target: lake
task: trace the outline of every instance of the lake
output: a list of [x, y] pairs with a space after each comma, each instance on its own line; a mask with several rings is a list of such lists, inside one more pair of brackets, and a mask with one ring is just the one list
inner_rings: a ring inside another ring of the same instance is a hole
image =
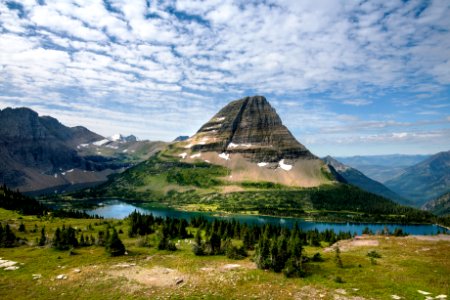
[[425, 235], [436, 234], [447, 230], [436, 225], [414, 225], [392, 224], [364, 223], [336, 223], [314, 222], [306, 221], [296, 218], [290, 218], [263, 216], [247, 215], [235, 215], [217, 216], [207, 212], [189, 212], [176, 210], [168, 208], [159, 208], [149, 207], [127, 203], [119, 200], [108, 200], [100, 203], [97, 208], [85, 211], [89, 214], [94, 215], [96, 214], [105, 218], [123, 219], [135, 210], [142, 213], [149, 214], [159, 217], [170, 217], [189, 220], [193, 217], [202, 216], [209, 220], [214, 220], [215, 218], [224, 219], [234, 219], [242, 223], [263, 225], [269, 223], [269, 224], [285, 226], [292, 228], [296, 221], [303, 230], [310, 230], [317, 229], [321, 231], [328, 229], [332, 229], [336, 232], [343, 231], [349, 231], [353, 233], [361, 234], [365, 227], [367, 227], [374, 232], [381, 231], [386, 227], [392, 232], [397, 228], [401, 228], [405, 232], [412, 235]]

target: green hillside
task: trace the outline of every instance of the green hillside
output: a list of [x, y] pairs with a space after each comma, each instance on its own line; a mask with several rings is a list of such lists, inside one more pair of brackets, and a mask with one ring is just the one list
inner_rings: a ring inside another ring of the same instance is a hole
[[334, 183], [312, 188], [290, 187], [270, 182], [252, 182], [246, 181], [237, 183], [227, 181], [228, 170], [224, 167], [201, 162], [195, 163], [185, 163], [164, 154], [160, 154], [120, 174], [113, 175], [108, 182], [96, 188], [85, 190], [69, 196], [73, 198], [109, 198], [113, 197], [135, 201], [149, 202], [160, 205], [164, 205], [183, 210], [209, 211], [304, 217], [314, 219], [336, 221], [384, 221], [407, 222], [427, 222], [433, 216], [429, 213], [399, 205], [385, 198], [346, 184]]

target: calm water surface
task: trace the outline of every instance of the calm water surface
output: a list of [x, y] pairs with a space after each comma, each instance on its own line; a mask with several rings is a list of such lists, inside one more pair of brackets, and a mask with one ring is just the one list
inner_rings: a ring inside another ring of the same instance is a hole
[[286, 226], [290, 228], [297, 222], [303, 230], [317, 229], [321, 231], [328, 229], [332, 229], [336, 232], [343, 231], [349, 231], [353, 233], [361, 234], [365, 227], [369, 227], [373, 232], [381, 231], [386, 227], [392, 232], [396, 228], [402, 228], [404, 232], [413, 235], [428, 235], [442, 232], [446, 229], [435, 225], [413, 225], [391, 224], [363, 223], [335, 223], [313, 222], [305, 221], [301, 219], [263, 216], [230, 215], [222, 216], [216, 216], [211, 213], [205, 212], [190, 212], [180, 211], [168, 208], [157, 208], [134, 205], [118, 200], [108, 200], [99, 204], [99, 207], [85, 211], [89, 214], [96, 214], [105, 218], [123, 219], [135, 210], [142, 213], [151, 214], [158, 217], [171, 217], [190, 220], [192, 217], [203, 216], [208, 220], [212, 220], [216, 218], [221, 219], [235, 219], [241, 223], [254, 224], [259, 224], [263, 225], [267, 223], [278, 225]]

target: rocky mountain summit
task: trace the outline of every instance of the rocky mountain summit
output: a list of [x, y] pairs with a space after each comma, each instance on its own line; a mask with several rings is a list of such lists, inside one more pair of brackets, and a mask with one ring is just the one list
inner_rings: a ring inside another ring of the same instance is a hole
[[333, 176], [326, 165], [295, 138], [282, 122], [276, 111], [263, 96], [252, 96], [233, 101], [224, 107], [199, 129], [197, 133], [185, 141], [175, 143], [172, 147], [178, 149], [173, 153], [186, 162], [202, 161], [209, 163], [224, 166], [230, 170], [229, 181], [268, 181], [293, 186], [317, 186], [333, 180]]
[[317, 159], [306, 147], [299, 143], [282, 122], [275, 110], [263, 96], [253, 96], [237, 100], [230, 103], [223, 108], [205, 124], [199, 130], [189, 141], [193, 151], [206, 152], [210, 151], [242, 154], [246, 158], [254, 162], [277, 162], [283, 159], [287, 160], [304, 159]]

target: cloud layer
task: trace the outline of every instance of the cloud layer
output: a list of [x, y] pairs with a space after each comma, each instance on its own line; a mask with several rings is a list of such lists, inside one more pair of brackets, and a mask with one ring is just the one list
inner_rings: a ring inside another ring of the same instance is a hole
[[[44, 114], [51, 114], [70, 125], [82, 124], [105, 135], [115, 132], [133, 133], [143, 138], [169, 140], [180, 134], [191, 134], [217, 110], [228, 101], [248, 95], [263, 94], [272, 102], [297, 137], [319, 154], [325, 154], [333, 143], [344, 143], [352, 154], [363, 143], [383, 146], [381, 150], [399, 152], [405, 147], [415, 146], [418, 152], [423, 152], [422, 143], [440, 144], [427, 152], [450, 148], [450, 144], [438, 142], [448, 137], [450, 109], [450, 5], [445, 1], [337, 1], [331, 0], [309, 1], [145, 1], [105, 0], [41, 1], [27, 0], [18, 2], [0, 1], [0, 106], [29, 106]], [[398, 144], [393, 143], [405, 134]]]

